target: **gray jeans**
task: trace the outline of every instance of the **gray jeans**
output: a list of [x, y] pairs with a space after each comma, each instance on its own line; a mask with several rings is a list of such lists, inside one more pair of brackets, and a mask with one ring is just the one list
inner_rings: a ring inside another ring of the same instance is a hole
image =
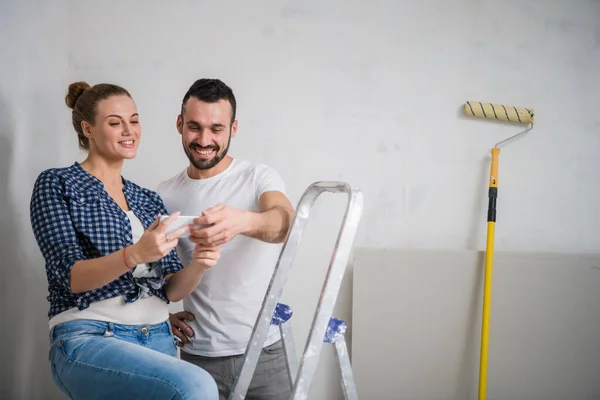
[[[287, 400], [291, 395], [282, 341], [279, 341], [271, 345], [263, 348], [246, 396], [246, 400]], [[181, 350], [181, 359], [196, 365], [207, 371], [215, 380], [218, 387], [220, 400], [227, 400], [232, 388], [237, 371], [243, 359], [243, 355], [216, 357], [207, 357], [190, 354]]]

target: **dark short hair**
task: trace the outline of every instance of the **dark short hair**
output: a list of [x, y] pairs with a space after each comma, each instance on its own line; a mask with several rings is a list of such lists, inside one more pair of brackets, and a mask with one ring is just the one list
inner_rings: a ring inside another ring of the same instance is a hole
[[216, 79], [203, 78], [195, 81], [188, 90], [184, 96], [181, 108], [181, 115], [183, 116], [185, 105], [190, 97], [194, 97], [203, 102], [214, 103], [223, 100], [229, 101], [232, 111], [231, 123], [235, 122], [236, 112], [236, 100], [232, 89], [220, 80]]

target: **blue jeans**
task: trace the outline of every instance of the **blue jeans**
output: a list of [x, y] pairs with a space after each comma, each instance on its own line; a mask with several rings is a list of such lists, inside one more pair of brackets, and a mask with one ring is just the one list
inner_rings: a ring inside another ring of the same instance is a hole
[[214, 379], [203, 369], [177, 358], [177, 350], [168, 321], [155, 325], [142, 326], [122, 325], [97, 321], [80, 320], [62, 323], [54, 327], [50, 333], [51, 342], [49, 356], [52, 374], [56, 384], [70, 399], [174, 399], [218, 400], [218, 391]]

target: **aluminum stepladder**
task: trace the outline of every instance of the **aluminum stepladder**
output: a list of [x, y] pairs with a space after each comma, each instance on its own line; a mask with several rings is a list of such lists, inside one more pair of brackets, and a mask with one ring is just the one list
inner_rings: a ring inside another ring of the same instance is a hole
[[[260, 355], [266, 341], [270, 325], [279, 325], [286, 357], [288, 374], [292, 391], [291, 400], [303, 400], [307, 399], [318, 364], [323, 342], [333, 343], [342, 378], [342, 384], [345, 398], [354, 400], [358, 399], [344, 336], [346, 326], [344, 321], [331, 317], [339, 291], [362, 212], [363, 204], [362, 191], [344, 182], [333, 182], [323, 181], [314, 183], [307, 188], [299, 201], [293, 222], [281, 251], [243, 358], [228, 400], [244, 400]], [[299, 366], [297, 360], [290, 328], [291, 308], [278, 302], [281, 297], [304, 230], [308, 222], [311, 210], [317, 198], [324, 192], [347, 194], [347, 204], [325, 279]]]

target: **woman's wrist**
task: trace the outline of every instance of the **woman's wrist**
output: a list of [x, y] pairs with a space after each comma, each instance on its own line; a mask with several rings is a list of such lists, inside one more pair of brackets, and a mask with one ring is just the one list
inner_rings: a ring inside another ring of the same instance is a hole
[[139, 264], [140, 264], [138, 252], [137, 254], [137, 246], [134, 244], [127, 246], [124, 250], [124, 261], [126, 265], [129, 269], [133, 269]]
[[193, 259], [186, 265], [191, 268], [192, 268], [197, 271], [203, 271], [207, 269], [208, 269], [208, 267], [204, 262]]

